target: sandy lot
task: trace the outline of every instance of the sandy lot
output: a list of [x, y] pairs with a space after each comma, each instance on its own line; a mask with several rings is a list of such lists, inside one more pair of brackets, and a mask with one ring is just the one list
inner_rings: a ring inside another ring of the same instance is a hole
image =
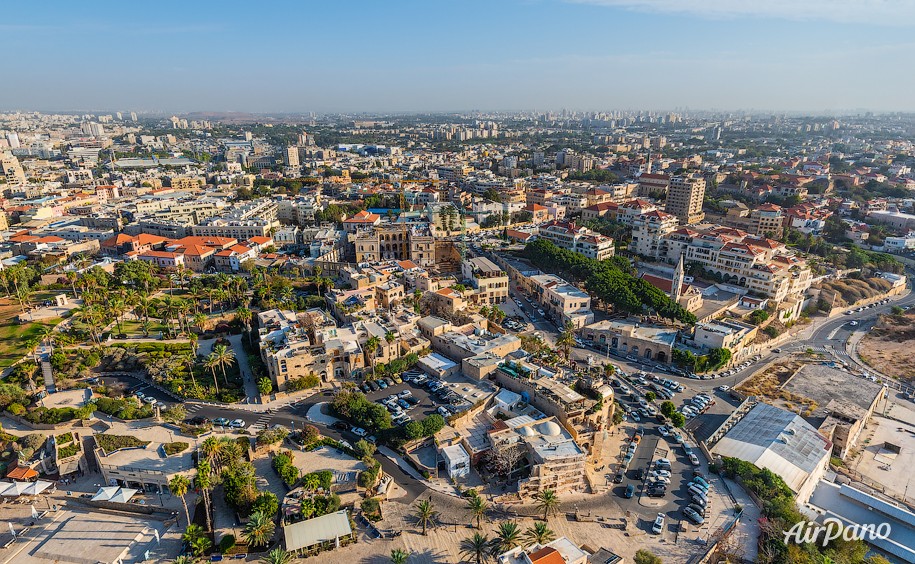
[[870, 332], [866, 334], [857, 347], [858, 354], [866, 363], [881, 373], [904, 380], [911, 381], [915, 380], [915, 365], [911, 361], [911, 351], [915, 341], [915, 316], [908, 313], [900, 316], [892, 315], [881, 316], [879, 321]]

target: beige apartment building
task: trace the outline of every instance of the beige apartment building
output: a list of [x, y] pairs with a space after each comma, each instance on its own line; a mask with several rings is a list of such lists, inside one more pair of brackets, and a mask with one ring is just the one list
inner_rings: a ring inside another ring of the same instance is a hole
[[354, 243], [357, 263], [368, 262], [378, 262], [384, 260], [409, 260], [421, 267], [432, 267], [435, 263], [435, 240], [428, 228], [403, 224], [384, 224], [376, 226], [369, 231], [365, 231], [357, 234]]
[[476, 291], [474, 297], [477, 303], [490, 304], [496, 304], [504, 302], [509, 296], [509, 280], [507, 274], [490, 260], [484, 257], [475, 257], [465, 260], [462, 264], [462, 274], [465, 280], [469, 280]]
[[594, 316], [590, 309], [590, 295], [555, 275], [549, 274], [532, 275], [530, 279], [538, 304], [543, 308], [547, 317], [557, 321], [562, 327], [570, 321], [576, 330], [593, 322]]
[[613, 257], [615, 253], [615, 248], [613, 239], [575, 224], [575, 222], [553, 221], [540, 228], [539, 233], [540, 237], [552, 242], [562, 248], [574, 251], [592, 259], [603, 260]]
[[682, 224], [692, 224], [701, 222], [704, 217], [702, 209], [706, 185], [705, 178], [698, 174], [676, 176], [671, 178], [665, 208], [666, 212], [676, 216]]

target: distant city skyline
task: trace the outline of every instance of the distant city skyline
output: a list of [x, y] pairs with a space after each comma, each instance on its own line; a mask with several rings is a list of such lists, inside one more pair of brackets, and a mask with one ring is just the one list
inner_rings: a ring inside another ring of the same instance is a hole
[[915, 54], [911, 31], [915, 23], [915, 3], [902, 0], [767, 0], [512, 0], [433, 3], [410, 0], [399, 2], [296, 3], [271, 1], [257, 6], [239, 2], [158, 2], [154, 6], [112, 2], [74, 3], [16, 3], [6, 6], [0, 30], [4, 84], [0, 91], [0, 110], [79, 111], [128, 109], [159, 112], [230, 111], [258, 113], [421, 112], [546, 110], [671, 109], [821, 112], [858, 110], [915, 111], [915, 77], [907, 69]]

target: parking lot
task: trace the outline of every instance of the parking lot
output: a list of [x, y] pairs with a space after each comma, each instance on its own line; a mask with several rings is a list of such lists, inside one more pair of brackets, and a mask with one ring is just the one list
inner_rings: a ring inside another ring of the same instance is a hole
[[[420, 420], [433, 413], [439, 413], [446, 416], [464, 411], [494, 391], [487, 382], [474, 382], [462, 377], [447, 377], [440, 380], [425, 377], [419, 385], [411, 376], [422, 374], [418, 371], [409, 371], [403, 375], [407, 380], [397, 383], [393, 381], [386, 388], [368, 391], [365, 396], [371, 401], [380, 403], [392, 396], [405, 396], [398, 397], [400, 408], [410, 419], [401, 420], [403, 424], [410, 420]], [[439, 382], [442, 387], [441, 391], [435, 392], [429, 386], [434, 382]], [[404, 402], [408, 406], [404, 410]], [[376, 381], [376, 387], [381, 384]], [[406, 391], [411, 392], [406, 396]]]
[[128, 374], [112, 374], [102, 376], [98, 378], [99, 382], [112, 389], [116, 390], [124, 396], [132, 395], [138, 392], [142, 393], [144, 397], [152, 397], [159, 403], [170, 405], [177, 403], [174, 399], [150, 384], [146, 381]]
[[[614, 481], [611, 494], [623, 510], [639, 516], [637, 527], [651, 535], [658, 513], [665, 516], [662, 538], [690, 532], [701, 537], [728, 519], [731, 504], [718, 486], [718, 477], [709, 475], [706, 462], [686, 431], [674, 429], [672, 434], [653, 416], [636, 415], [641, 419], [637, 422], [628, 417], [623, 427], [625, 434], [621, 439], [619, 454], [606, 479]], [[635, 374], [616, 379], [615, 387], [620, 403], [631, 411], [645, 410], [648, 403], [644, 394], [650, 390], [658, 394], [657, 390], [650, 387], [654, 382], [651, 374]], [[712, 484], [706, 495], [707, 505], [701, 515], [705, 521], [700, 525], [690, 522], [682, 511], [695, 501], [689, 490], [697, 474]], [[687, 428], [710, 418], [724, 417], [733, 409], [732, 400], [726, 392], [709, 393], [715, 404], [709, 403], [705, 412], [688, 423]], [[681, 393], [667, 387], [674, 397], [670, 400], [680, 407], [692, 401], [697, 392], [685, 386]], [[667, 471], [651, 478], [649, 472], [658, 470], [657, 461], [663, 458], [670, 462], [662, 467]], [[649, 495], [649, 481], [664, 485]], [[687, 443], [696, 459], [691, 461], [685, 451], [682, 443]], [[666, 398], [659, 395], [653, 406], [656, 410]], [[639, 432], [643, 433], [636, 444], [632, 439]], [[630, 448], [630, 444], [635, 444], [634, 453]], [[667, 376], [657, 375], [659, 379]]]

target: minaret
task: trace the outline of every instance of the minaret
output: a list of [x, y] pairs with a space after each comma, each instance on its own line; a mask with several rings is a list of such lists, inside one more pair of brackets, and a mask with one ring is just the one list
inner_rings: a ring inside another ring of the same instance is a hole
[[678, 303], [680, 297], [685, 276], [684, 271], [684, 266], [682, 254], [681, 255], [678, 264], [674, 272], [670, 295], [671, 300]]

